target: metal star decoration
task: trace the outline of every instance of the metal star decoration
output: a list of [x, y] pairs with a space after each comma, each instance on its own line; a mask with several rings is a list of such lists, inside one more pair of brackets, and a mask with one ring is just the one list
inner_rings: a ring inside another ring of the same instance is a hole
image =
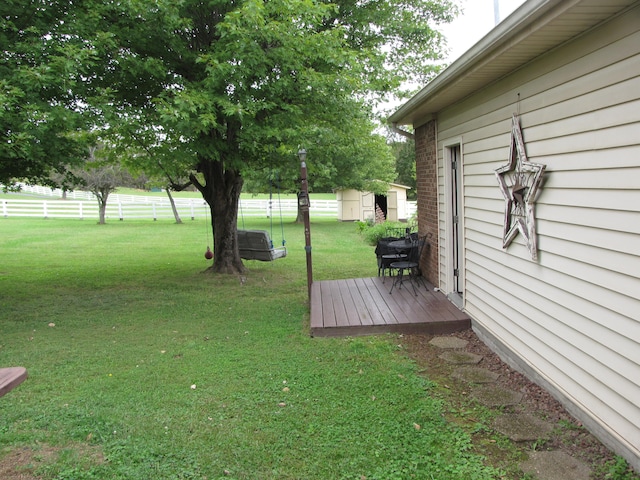
[[511, 141], [509, 159], [507, 164], [495, 170], [500, 189], [505, 199], [505, 212], [503, 238], [503, 248], [507, 248], [519, 231], [523, 236], [533, 261], [537, 259], [537, 247], [534, 208], [536, 198], [546, 165], [529, 162], [526, 155], [525, 148], [518, 116], [514, 114], [512, 118]]

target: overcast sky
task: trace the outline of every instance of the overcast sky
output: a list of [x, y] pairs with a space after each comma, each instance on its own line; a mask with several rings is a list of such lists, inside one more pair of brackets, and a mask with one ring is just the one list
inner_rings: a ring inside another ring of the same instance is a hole
[[[441, 30], [446, 37], [450, 52], [447, 63], [451, 63], [469, 49], [491, 30], [495, 26], [494, 15], [494, 0], [459, 0], [464, 12], [452, 23], [442, 27]], [[523, 0], [498, 0], [499, 17], [501, 21], [509, 15], [525, 1]]]

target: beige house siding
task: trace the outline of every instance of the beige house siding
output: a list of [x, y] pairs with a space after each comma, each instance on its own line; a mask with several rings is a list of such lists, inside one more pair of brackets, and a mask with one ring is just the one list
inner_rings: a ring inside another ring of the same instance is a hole
[[[524, 66], [501, 80], [437, 114], [438, 237], [437, 242], [438, 286], [446, 293], [451, 293], [450, 174], [447, 158], [450, 146], [460, 145], [463, 161], [464, 305], [482, 336], [501, 350], [511, 361], [546, 386], [606, 443], [625, 454], [639, 469], [640, 447], [640, 5], [633, 10]], [[506, 250], [502, 249], [504, 202], [493, 172], [508, 160], [512, 113], [519, 113], [528, 160], [546, 165], [545, 179], [536, 206], [538, 241], [538, 261], [532, 261], [520, 234]], [[420, 146], [420, 128], [415, 129]]]

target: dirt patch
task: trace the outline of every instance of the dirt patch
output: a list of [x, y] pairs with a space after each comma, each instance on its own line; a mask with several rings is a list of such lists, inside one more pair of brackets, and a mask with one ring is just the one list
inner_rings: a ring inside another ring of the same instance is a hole
[[7, 480], [38, 480], [39, 477], [35, 476], [31, 473], [42, 465], [50, 462], [52, 458], [57, 456], [57, 449], [50, 447], [39, 447], [37, 451], [27, 447], [12, 449], [8, 454], [4, 455], [0, 458], [0, 478]]
[[6, 453], [0, 451], [0, 479], [5, 480], [41, 480], [42, 477], [35, 475], [38, 469], [56, 462], [62, 452], [71, 450], [76, 457], [82, 460], [83, 463], [88, 463], [93, 465], [102, 464], [105, 460], [100, 448], [96, 446], [90, 446], [82, 444], [76, 444], [65, 447], [57, 447], [46, 445], [13, 448]]
[[[469, 428], [474, 438], [474, 444], [481, 454], [486, 455], [489, 462], [510, 472], [511, 478], [519, 478], [515, 465], [520, 460], [526, 459], [534, 450], [555, 450], [562, 451], [591, 465], [594, 471], [590, 479], [603, 480], [609, 478], [603, 470], [602, 465], [614, 462], [616, 456], [565, 410], [563, 406], [546, 391], [509, 367], [478, 338], [473, 331], [469, 329], [452, 335], [468, 342], [464, 348], [457, 351], [471, 353], [483, 357], [476, 366], [490, 371], [499, 375], [495, 383], [499, 387], [521, 393], [523, 399], [516, 405], [501, 408], [492, 413], [496, 415], [503, 413], [526, 413], [534, 415], [555, 425], [554, 433], [546, 440], [517, 444], [502, 448], [501, 441], [496, 439], [497, 433], [488, 425], [478, 426], [482, 423], [481, 414], [472, 408], [475, 401], [470, 393], [471, 385], [453, 374], [461, 366], [450, 363], [441, 358], [443, 350], [429, 343], [435, 337], [423, 335], [405, 335], [400, 338], [401, 344], [409, 355], [417, 364], [426, 377], [438, 384], [438, 394], [442, 395], [456, 409], [448, 419]], [[640, 479], [640, 475], [636, 477], [624, 477]]]

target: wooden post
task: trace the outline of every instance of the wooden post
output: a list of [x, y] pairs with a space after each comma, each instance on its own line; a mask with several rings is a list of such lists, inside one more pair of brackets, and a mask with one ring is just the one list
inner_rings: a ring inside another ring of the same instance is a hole
[[298, 153], [301, 163], [301, 191], [298, 200], [303, 217], [305, 240], [306, 261], [307, 271], [308, 295], [310, 301], [311, 298], [311, 288], [313, 281], [311, 248], [310, 223], [309, 212], [310, 204], [309, 200], [307, 176], [306, 157], [306, 150], [302, 149]]

